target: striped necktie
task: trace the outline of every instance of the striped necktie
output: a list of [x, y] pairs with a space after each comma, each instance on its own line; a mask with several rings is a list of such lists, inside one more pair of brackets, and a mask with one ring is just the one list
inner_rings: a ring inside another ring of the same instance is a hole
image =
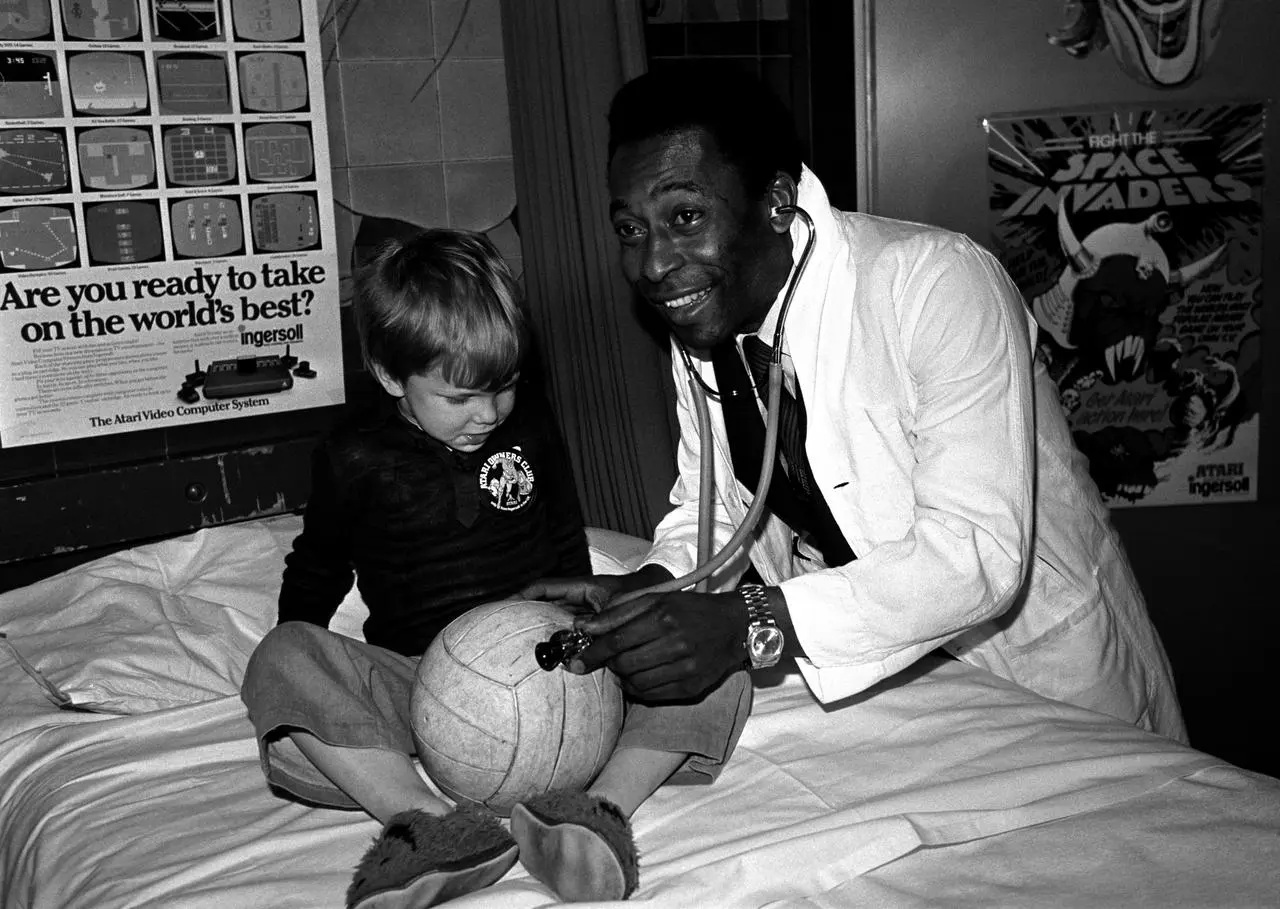
[[[804, 447], [807, 419], [803, 403], [788, 391], [784, 377], [780, 398], [779, 411], [778, 444], [784, 468], [797, 494], [806, 501], [813, 498], [814, 484]], [[753, 334], [742, 338], [743, 351], [758, 394], [767, 406], [768, 374], [773, 348]]]

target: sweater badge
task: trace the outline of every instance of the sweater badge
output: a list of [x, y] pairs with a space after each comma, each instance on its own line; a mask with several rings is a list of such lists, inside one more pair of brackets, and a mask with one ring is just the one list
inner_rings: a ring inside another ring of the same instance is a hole
[[489, 494], [491, 505], [499, 511], [514, 512], [526, 507], [534, 498], [535, 486], [535, 475], [532, 467], [519, 451], [505, 450], [489, 456], [482, 465], [479, 472], [479, 487]]

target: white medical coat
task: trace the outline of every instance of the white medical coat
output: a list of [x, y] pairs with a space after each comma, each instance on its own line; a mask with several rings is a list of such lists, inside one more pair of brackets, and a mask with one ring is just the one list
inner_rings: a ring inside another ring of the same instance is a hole
[[[804, 653], [798, 665], [816, 697], [827, 703], [861, 691], [942, 645], [954, 655], [1052, 698], [1090, 708], [1182, 740], [1186, 737], [1169, 664], [1108, 514], [1071, 437], [1053, 382], [1033, 357], [1036, 329], [1019, 292], [993, 256], [964, 236], [936, 228], [833, 210], [818, 180], [806, 168], [799, 185], [799, 204], [815, 219], [816, 246], [787, 315], [784, 343], [808, 412], [806, 449], [815, 479], [857, 559], [834, 569], [797, 555], [794, 532], [768, 511], [749, 548], [749, 557], [766, 584], [781, 586]], [[673, 356], [681, 437], [672, 512], [659, 524], [645, 564], [659, 564], [678, 577], [695, 567], [697, 545], [699, 427], [679, 351]], [[715, 551], [725, 544], [745, 515], [752, 495], [735, 480], [720, 407], [710, 406], [716, 457]], [[740, 556], [715, 579], [719, 588], [730, 586], [747, 566]], [[781, 293], [759, 334], [772, 341]], [[797, 261], [806, 233], [798, 218], [792, 233]], [[710, 361], [693, 360], [706, 382], [716, 385]]]

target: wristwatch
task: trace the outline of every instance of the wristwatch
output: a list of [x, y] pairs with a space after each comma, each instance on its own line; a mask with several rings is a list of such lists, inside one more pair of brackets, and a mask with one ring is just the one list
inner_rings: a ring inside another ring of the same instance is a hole
[[778, 626], [770, 610], [765, 587], [759, 584], [750, 583], [741, 585], [738, 589], [748, 608], [748, 625], [746, 637], [746, 647], [751, 669], [760, 669], [774, 666], [780, 661], [785, 642], [785, 635]]

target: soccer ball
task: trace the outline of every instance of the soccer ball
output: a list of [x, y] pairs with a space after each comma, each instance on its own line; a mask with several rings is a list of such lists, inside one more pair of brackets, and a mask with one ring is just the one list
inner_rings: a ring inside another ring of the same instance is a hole
[[532, 601], [502, 601], [473, 609], [454, 620], [436, 637], [420, 661], [411, 701], [412, 730], [418, 756], [432, 781], [459, 804], [480, 804], [505, 817], [523, 799], [552, 790], [585, 788], [597, 775], [613, 751], [622, 725], [623, 697], [617, 679], [606, 669], [579, 676], [557, 666], [545, 671], [535, 659], [535, 647], [572, 623], [571, 615], [554, 604]]

